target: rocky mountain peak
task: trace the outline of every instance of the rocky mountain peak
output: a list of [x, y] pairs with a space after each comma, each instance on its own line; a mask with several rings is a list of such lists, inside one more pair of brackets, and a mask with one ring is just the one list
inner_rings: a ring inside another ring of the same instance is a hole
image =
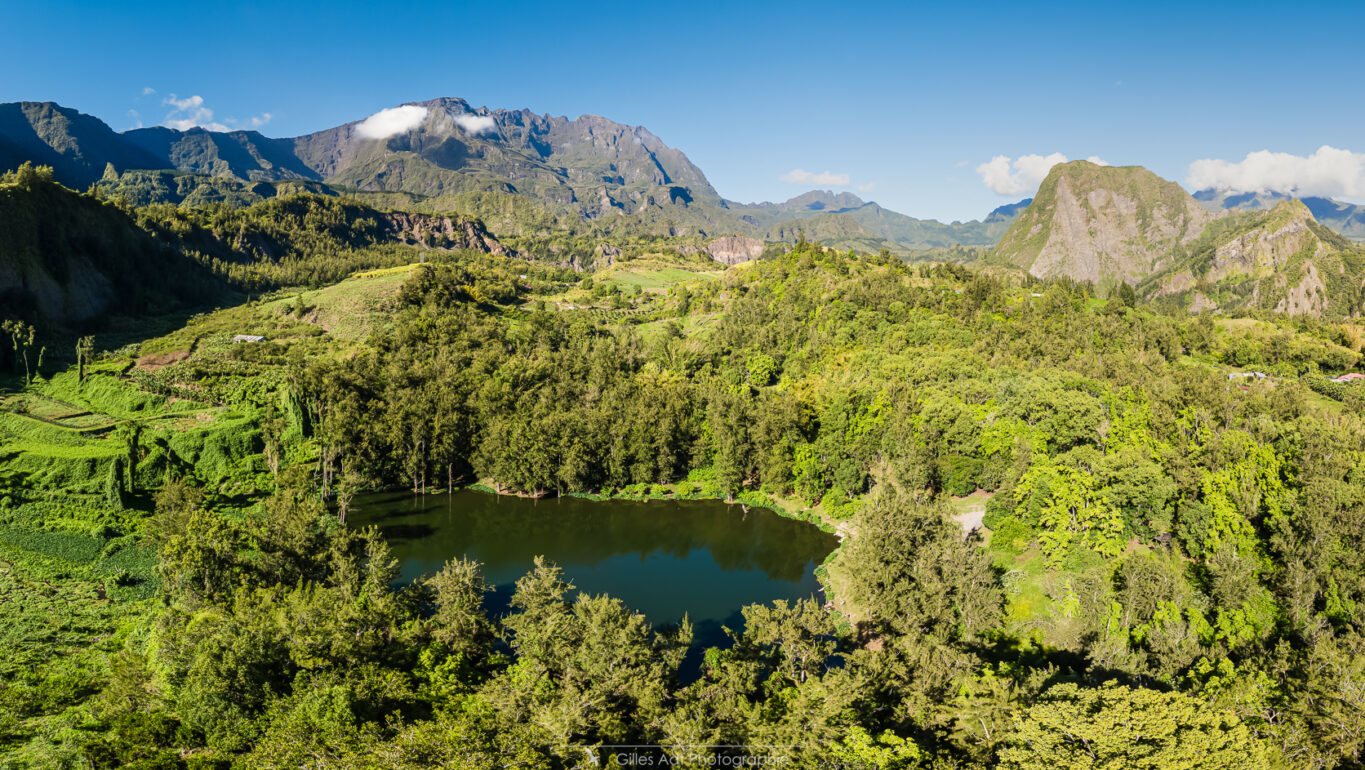
[[1036, 277], [1063, 277], [1099, 283], [1115, 279], [1134, 284], [1162, 267], [1164, 258], [1176, 247], [1191, 242], [1216, 215], [1205, 209], [1176, 183], [1164, 180], [1142, 167], [1104, 167], [1083, 160], [1054, 165], [1031, 202], [1006, 233], [996, 249], [994, 258], [1023, 268]]
[[1206, 276], [1208, 280], [1215, 281], [1235, 275], [1263, 277], [1279, 272], [1295, 255], [1313, 256], [1321, 252], [1323, 245], [1309, 225], [1313, 217], [1308, 207], [1299, 200], [1280, 201], [1255, 227], [1228, 240], [1216, 248], [1212, 264]]

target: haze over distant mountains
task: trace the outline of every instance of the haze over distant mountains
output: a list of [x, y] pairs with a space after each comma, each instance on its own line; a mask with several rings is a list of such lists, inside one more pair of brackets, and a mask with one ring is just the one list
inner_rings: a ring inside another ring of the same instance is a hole
[[282, 191], [335, 189], [388, 196], [390, 205], [472, 213], [504, 231], [556, 225], [624, 229], [668, 235], [738, 233], [781, 242], [804, 236], [837, 248], [908, 250], [960, 245], [990, 247], [1002, 235], [1022, 205], [1003, 206], [981, 221], [945, 223], [906, 216], [844, 192], [813, 191], [781, 203], [745, 204], [724, 199], [690, 160], [642, 127], [625, 126], [591, 114], [571, 119], [518, 110], [474, 108], [461, 99], [443, 98], [403, 106], [330, 129], [295, 138], [269, 138], [255, 131], [178, 130], [159, 126], [117, 133], [98, 119], [53, 103], [24, 102], [0, 105], [0, 168], [12, 168], [27, 160], [53, 167], [58, 180], [79, 189], [98, 182], [143, 204], [154, 200], [249, 203]]

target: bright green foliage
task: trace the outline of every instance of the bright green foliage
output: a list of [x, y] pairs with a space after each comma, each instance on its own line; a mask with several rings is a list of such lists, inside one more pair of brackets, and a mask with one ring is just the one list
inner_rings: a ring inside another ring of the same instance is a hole
[[775, 372], [776, 365], [771, 356], [763, 353], [755, 353], [750, 355], [746, 363], [746, 367], [749, 374], [749, 380], [752, 385], [761, 387], [769, 384]]
[[1106, 556], [1115, 556], [1122, 549], [1124, 529], [1121, 515], [1100, 491], [1098, 482], [1093, 474], [1085, 470], [1044, 461], [1035, 463], [1020, 480], [1015, 494], [1021, 499], [1015, 515], [1037, 528], [1040, 546], [1052, 564], [1057, 565], [1068, 555], [1081, 548], [1089, 549]]
[[913, 743], [888, 731], [874, 738], [865, 728], [854, 725], [844, 739], [830, 750], [834, 759], [854, 767], [872, 770], [899, 770], [917, 767], [923, 758], [923, 752]]
[[1231, 432], [1226, 436], [1227, 450], [1236, 458], [1230, 465], [1218, 471], [1203, 471], [1200, 487], [1202, 501], [1209, 511], [1210, 521], [1203, 539], [1206, 554], [1226, 544], [1250, 555], [1258, 552], [1252, 525], [1263, 520], [1266, 525], [1278, 526], [1285, 513], [1285, 505], [1290, 499], [1282, 477], [1282, 462], [1273, 447], [1257, 444], [1245, 433]]
[[[590, 280], [529, 261], [472, 254], [394, 268], [317, 291], [293, 289], [204, 317], [137, 350], [108, 353], [81, 373], [43, 371], [28, 390], [0, 395], [0, 599], [8, 679], [0, 689], [0, 764], [574, 767], [597, 742], [788, 746], [789, 766], [814, 767], [833, 758], [870, 767], [1066, 766], [1179, 766], [1228, 753], [1316, 768], [1357, 766], [1362, 756], [1365, 577], [1365, 435], [1356, 398], [1324, 399], [1284, 372], [1358, 360], [1358, 324], [1158, 314], [1067, 280], [1023, 285], [954, 264], [916, 267], [806, 247], [670, 288], [628, 280], [629, 257]], [[658, 628], [611, 597], [577, 595], [554, 565], [538, 563], [499, 613], [475, 564], [457, 558], [411, 586], [394, 586], [398, 568], [379, 534], [345, 526], [344, 508], [361, 487], [434, 491], [478, 481], [502, 491], [717, 499], [789, 509], [839, 531], [844, 544], [819, 570], [833, 613], [819, 600], [745, 608], [727, 646], [704, 652], [696, 677], [684, 661], [691, 629]], [[408, 253], [373, 243], [329, 257], [334, 246], [375, 232], [350, 202], [295, 199], [240, 212], [135, 212], [182, 243], [202, 238], [210, 266], [223, 240], [265, 238], [288, 252], [276, 267], [245, 263], [231, 280], [327, 282], [370, 256], [396, 264]], [[1226, 361], [1265, 360], [1273, 383], [1228, 385]], [[0, 367], [18, 388], [24, 364], [6, 339]], [[266, 332], [267, 342], [232, 345], [234, 333]], [[35, 350], [72, 351], [38, 332]], [[986, 531], [966, 533], [984, 505]]]
[[1230, 712], [1214, 709], [1187, 695], [1123, 686], [1111, 681], [1098, 688], [1080, 688], [1073, 684], [1060, 684], [1048, 690], [1018, 720], [1001, 753], [999, 767], [1020, 770], [1102, 768], [1106, 770], [1195, 768], [1266, 768], [1275, 766], [1275, 756], [1245, 723]]

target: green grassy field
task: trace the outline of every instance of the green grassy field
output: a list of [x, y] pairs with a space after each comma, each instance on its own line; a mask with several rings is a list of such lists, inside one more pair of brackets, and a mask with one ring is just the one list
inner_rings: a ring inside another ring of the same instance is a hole
[[708, 271], [692, 270], [650, 261], [642, 264], [638, 262], [627, 263], [623, 266], [617, 266], [608, 271], [606, 276], [609, 280], [625, 286], [638, 286], [643, 291], [664, 292], [670, 287], [695, 280], [714, 280], [722, 274], [724, 270]]

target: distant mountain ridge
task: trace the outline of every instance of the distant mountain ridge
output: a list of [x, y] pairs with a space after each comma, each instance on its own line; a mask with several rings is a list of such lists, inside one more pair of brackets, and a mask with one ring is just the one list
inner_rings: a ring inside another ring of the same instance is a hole
[[[1301, 199], [1312, 214], [1315, 220], [1351, 240], [1365, 241], [1365, 206], [1347, 203], [1328, 198], [1309, 196]], [[1282, 201], [1292, 199], [1293, 195], [1277, 192], [1246, 193], [1207, 189], [1194, 192], [1192, 196], [1208, 209], [1216, 211], [1237, 210], [1269, 210]]]
[[728, 208], [758, 230], [769, 240], [790, 241], [795, 231], [803, 231], [808, 240], [835, 245], [852, 238], [870, 238], [913, 249], [925, 249], [958, 245], [987, 247], [993, 245], [1006, 230], [1022, 204], [999, 208], [983, 221], [943, 223], [937, 220], [918, 219], [885, 208], [874, 202], [865, 201], [852, 193], [814, 190], [780, 203], [743, 204], [727, 201]]
[[23, 102], [0, 104], [0, 170], [13, 170], [26, 161], [52, 167], [56, 178], [68, 186], [84, 188], [101, 177], [110, 162], [118, 169], [166, 167], [167, 159], [146, 151], [96, 118], [50, 103]]
[[[56, 104], [29, 102], [0, 105], [0, 169], [13, 168], [26, 160], [53, 166], [57, 179], [77, 189], [99, 182], [139, 200], [253, 202], [287, 187], [253, 187], [253, 183], [315, 183], [348, 190], [407, 196], [401, 200], [431, 206], [474, 206], [473, 214], [498, 222], [489, 212], [518, 209], [507, 197], [531, 200], [540, 211], [534, 225], [515, 217], [501, 221], [512, 228], [542, 227], [546, 221], [565, 226], [626, 229], [668, 235], [712, 235], [736, 233], [776, 240], [794, 240], [801, 231], [812, 240], [836, 247], [887, 248], [899, 252], [953, 245], [990, 246], [1004, 233], [1018, 208], [1002, 207], [984, 221], [945, 223], [906, 216], [846, 193], [812, 191], [781, 203], [743, 204], [723, 199], [684, 153], [668, 146], [644, 127], [625, 126], [592, 114], [573, 119], [518, 110], [474, 108], [462, 99], [444, 98], [406, 104], [423, 112], [411, 128], [378, 139], [366, 134], [363, 119], [299, 137], [273, 139], [254, 131], [215, 132], [202, 129], [141, 128], [118, 134], [96, 118]], [[195, 176], [189, 179], [148, 176], [149, 170]]]

